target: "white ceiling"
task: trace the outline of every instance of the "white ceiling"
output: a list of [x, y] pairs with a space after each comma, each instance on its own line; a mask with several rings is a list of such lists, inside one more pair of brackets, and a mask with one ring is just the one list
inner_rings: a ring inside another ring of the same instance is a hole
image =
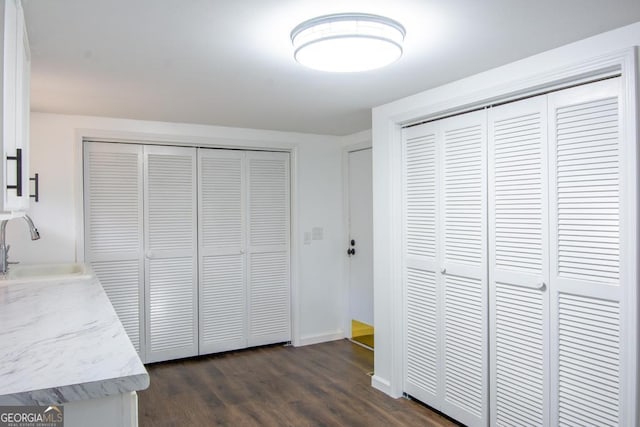
[[[23, 0], [32, 51], [32, 111], [117, 117], [339, 135], [345, 135], [370, 128], [372, 107], [593, 35], [640, 20], [640, 0], [142, 0]], [[329, 74], [307, 69], [293, 61], [289, 32], [299, 23], [314, 16], [339, 12], [364, 12], [385, 15], [400, 22], [406, 27], [405, 55], [396, 63], [384, 69], [357, 74]]]

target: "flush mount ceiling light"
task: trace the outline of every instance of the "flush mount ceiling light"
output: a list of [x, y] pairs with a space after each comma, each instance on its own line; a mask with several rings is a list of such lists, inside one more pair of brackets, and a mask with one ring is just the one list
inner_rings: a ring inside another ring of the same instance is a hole
[[398, 60], [402, 54], [402, 45], [405, 35], [405, 28], [397, 22], [388, 18], [376, 15], [359, 13], [342, 13], [317, 17], [304, 22], [295, 27], [291, 33], [291, 39], [295, 50], [294, 54], [295, 60], [306, 66], [317, 70], [335, 72], [354, 72], [370, 70], [385, 66]]

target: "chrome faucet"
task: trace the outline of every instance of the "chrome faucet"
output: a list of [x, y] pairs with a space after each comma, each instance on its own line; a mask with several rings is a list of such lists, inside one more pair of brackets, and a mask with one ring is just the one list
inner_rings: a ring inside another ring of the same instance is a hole
[[[10, 246], [6, 244], [6, 227], [9, 220], [2, 220], [0, 227], [0, 273], [6, 274], [8, 267], [8, 254]], [[31, 240], [38, 240], [40, 237], [39, 233], [32, 220], [28, 215], [24, 215], [23, 219], [27, 222], [31, 236]]]

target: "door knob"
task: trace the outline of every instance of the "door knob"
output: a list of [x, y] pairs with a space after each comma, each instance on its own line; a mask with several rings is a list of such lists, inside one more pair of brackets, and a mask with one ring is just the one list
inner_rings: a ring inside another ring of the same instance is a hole
[[351, 246], [355, 246], [356, 243], [355, 240], [352, 239], [350, 242]]
[[444, 267], [442, 267], [441, 270], [440, 270], [442, 274], [446, 274], [446, 268]]

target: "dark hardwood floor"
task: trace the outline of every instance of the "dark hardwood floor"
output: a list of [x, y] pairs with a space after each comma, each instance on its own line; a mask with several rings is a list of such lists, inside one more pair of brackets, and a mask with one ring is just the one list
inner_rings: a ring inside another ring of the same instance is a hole
[[373, 370], [373, 352], [345, 340], [297, 348], [278, 345], [182, 360], [148, 365], [151, 382], [150, 388], [139, 393], [139, 421], [141, 427], [160, 426], [417, 426], [455, 426], [452, 422], [416, 402], [404, 399], [393, 399], [370, 386], [371, 379], [367, 373]]

